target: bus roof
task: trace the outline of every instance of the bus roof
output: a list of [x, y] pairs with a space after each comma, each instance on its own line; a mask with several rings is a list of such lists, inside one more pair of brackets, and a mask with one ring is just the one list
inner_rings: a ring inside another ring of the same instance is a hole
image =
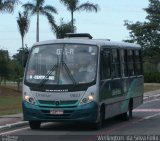
[[45, 41], [35, 43], [34, 46], [49, 44], [62, 43], [70, 43], [74, 44], [74, 43], [78, 44], [82, 44], [95, 45], [100, 46], [98, 47], [105, 46], [118, 47], [122, 48], [120, 47], [125, 48], [140, 48], [140, 45], [132, 43], [120, 42], [108, 41], [110, 40], [104, 39], [79, 39], [66, 38], [62, 39], [58, 39]]

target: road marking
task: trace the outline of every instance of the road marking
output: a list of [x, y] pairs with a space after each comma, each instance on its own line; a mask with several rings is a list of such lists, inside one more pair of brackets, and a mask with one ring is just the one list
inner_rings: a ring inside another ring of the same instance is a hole
[[153, 100], [147, 101], [142, 104], [144, 104], [157, 101], [160, 101], [160, 99], [155, 99]]
[[133, 112], [160, 112], [160, 109], [134, 109]]
[[117, 127], [113, 128], [112, 127], [109, 131], [107, 127], [103, 132], [99, 132], [98, 136], [100, 133], [101, 135], [104, 134], [110, 134], [117, 130], [122, 130], [122, 129], [132, 125], [135, 124], [136, 124], [143, 121], [147, 120], [160, 115], [160, 113], [156, 113], [156, 114], [149, 116], [144, 117], [140, 119], [131, 121], [131, 122], [122, 123]]
[[159, 113], [149, 116], [143, 118], [144, 120], [152, 118], [160, 115], [160, 113]]
[[[0, 133], [0, 135], [4, 135], [16, 133], [16, 132], [28, 129], [30, 129], [30, 127], [26, 127], [24, 128], [20, 128], [12, 131], [8, 131], [6, 132]], [[41, 126], [51, 125], [49, 124], [51, 123], [45, 123], [41, 124]]]
[[[106, 128], [102, 131], [98, 131], [98, 134], [96, 136], [106, 135], [111, 134], [115, 134], [113, 132], [117, 130], [122, 130], [122, 129], [132, 125], [135, 124], [136, 124], [145, 120], [155, 117], [160, 115], [160, 113], [156, 113], [156, 114], [149, 116], [147, 116], [143, 118], [136, 120], [134, 120], [130, 122], [125, 122], [124, 124], [124, 122], [119, 125], [118, 124], [118, 128], [117, 126], [113, 128], [110, 129]], [[91, 141], [95, 139], [94, 137], [89, 137], [84, 140], [86, 141]]]
[[28, 127], [24, 127], [26, 128], [22, 128], [11, 131], [6, 132], [2, 133], [0, 133], [0, 135], [5, 135], [15, 133], [19, 131], [25, 130], [30, 128]]

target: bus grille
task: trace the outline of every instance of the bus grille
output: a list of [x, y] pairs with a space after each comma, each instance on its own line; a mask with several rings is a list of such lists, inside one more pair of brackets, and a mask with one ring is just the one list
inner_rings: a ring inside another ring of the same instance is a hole
[[39, 107], [46, 107], [47, 108], [54, 107], [58, 108], [59, 107], [76, 107], [78, 102], [78, 100], [63, 101], [60, 101], [58, 105], [57, 106], [56, 101], [46, 101], [40, 100], [38, 101], [39, 103]]

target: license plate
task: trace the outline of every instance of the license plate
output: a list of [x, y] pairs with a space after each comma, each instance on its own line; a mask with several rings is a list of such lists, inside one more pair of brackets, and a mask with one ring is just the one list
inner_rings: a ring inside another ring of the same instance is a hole
[[63, 110], [51, 110], [50, 113], [52, 115], [63, 115]]

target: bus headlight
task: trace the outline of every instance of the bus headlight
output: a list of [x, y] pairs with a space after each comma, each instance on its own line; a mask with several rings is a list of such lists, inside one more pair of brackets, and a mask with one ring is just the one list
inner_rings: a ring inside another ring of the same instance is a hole
[[81, 100], [80, 104], [85, 104], [93, 101], [94, 99], [92, 95], [88, 95], [90, 96], [85, 97]]
[[24, 95], [24, 100], [29, 103], [35, 105], [36, 102], [35, 101], [33, 97], [26, 95]]

